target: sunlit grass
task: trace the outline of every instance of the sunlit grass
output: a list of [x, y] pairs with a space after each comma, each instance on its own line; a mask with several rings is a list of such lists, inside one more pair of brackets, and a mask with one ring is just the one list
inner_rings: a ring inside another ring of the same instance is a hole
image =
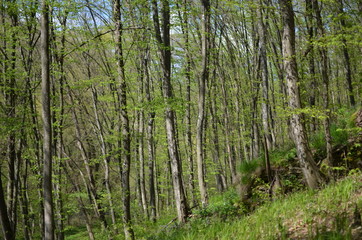
[[343, 239], [341, 237], [348, 239], [349, 233], [348, 224], [343, 224], [343, 216], [349, 213], [352, 205], [361, 200], [361, 196], [356, 198], [355, 193], [362, 190], [362, 177], [360, 173], [349, 177], [335, 184], [330, 185], [319, 192], [309, 190], [293, 194], [281, 200], [267, 203], [258, 209], [249, 216], [241, 216], [230, 221], [220, 221], [220, 219], [210, 218], [191, 220], [191, 222], [181, 228], [169, 229], [155, 236], [145, 239], [183, 239], [185, 240], [202, 239], [288, 239], [290, 235], [301, 235], [310, 239], [329, 239], [322, 236], [335, 237], [330, 239]]

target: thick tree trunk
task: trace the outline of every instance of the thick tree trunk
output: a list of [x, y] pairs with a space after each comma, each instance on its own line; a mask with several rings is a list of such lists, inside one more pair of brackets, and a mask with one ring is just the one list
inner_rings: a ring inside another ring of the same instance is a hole
[[43, 168], [43, 187], [44, 209], [44, 239], [49, 240], [54, 240], [54, 221], [53, 206], [52, 183], [52, 129], [51, 122], [50, 99], [50, 70], [49, 47], [49, 6], [45, 0], [42, 3], [41, 30], [41, 54], [42, 76], [42, 108], [43, 130], [43, 134], [44, 138], [43, 143], [43, 159], [44, 163]]
[[298, 81], [299, 81], [297, 67], [295, 51], [295, 35], [294, 14], [291, 1], [287, 0], [280, 0], [282, 19], [283, 17], [283, 36], [282, 43], [283, 55], [284, 69], [286, 73], [287, 90], [289, 99], [289, 106], [293, 112], [291, 120], [291, 125], [293, 130], [294, 140], [296, 145], [298, 158], [306, 181], [308, 186], [313, 189], [318, 188], [323, 181], [321, 174], [313, 158], [308, 142], [306, 130], [303, 124], [303, 116], [295, 111], [301, 109], [301, 105]]

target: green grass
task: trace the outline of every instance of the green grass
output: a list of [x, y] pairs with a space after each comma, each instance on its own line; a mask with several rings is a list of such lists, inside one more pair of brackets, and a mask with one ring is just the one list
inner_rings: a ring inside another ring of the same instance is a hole
[[[289, 165], [291, 160], [292, 161], [295, 159], [296, 155], [296, 148], [294, 147], [288, 146], [287, 148], [281, 149], [277, 149], [269, 153], [269, 157], [271, 165], [275, 167], [285, 167]], [[264, 153], [261, 153], [261, 157], [254, 159], [250, 161], [246, 161], [242, 162], [239, 166], [239, 172], [244, 175], [250, 174], [254, 172], [258, 167], [266, 165], [265, 164], [265, 160]]]
[[186, 240], [197, 239], [261, 239], [289, 239], [297, 236], [306, 239], [351, 239], [351, 232], [349, 228], [350, 217], [354, 204], [360, 204], [361, 200], [362, 186], [362, 174], [358, 173], [339, 182], [328, 186], [324, 189], [318, 192], [314, 191], [304, 191], [293, 194], [281, 200], [267, 203], [259, 208], [249, 216], [243, 216], [229, 220], [222, 220], [210, 217], [193, 219], [187, 224], [181, 228], [170, 228], [156, 235], [151, 236], [144, 239], [182, 239]]
[[[171, 240], [216, 239], [220, 240], [239, 239], [257, 240], [262, 239], [294, 239], [298, 237], [305, 239], [352, 239], [350, 226], [351, 218], [356, 205], [362, 210], [362, 175], [360, 171], [354, 171], [354, 174], [338, 182], [329, 185], [320, 191], [301, 191], [287, 196], [282, 199], [271, 202], [267, 202], [249, 215], [245, 215], [245, 211], [239, 201], [235, 191], [228, 191], [221, 195], [211, 196], [209, 207], [194, 212], [194, 215], [187, 224], [180, 226], [176, 222], [169, 223], [176, 215], [170, 213], [156, 223], [146, 222], [134, 224], [136, 239], [155, 240]], [[66, 229], [66, 240], [78, 239], [76, 240], [88, 239], [85, 227]], [[95, 227], [94, 231], [96, 239], [108, 239], [106, 234], [102, 233], [100, 229]], [[118, 227], [119, 234], [113, 239], [123, 239], [122, 227], [121, 223]]]

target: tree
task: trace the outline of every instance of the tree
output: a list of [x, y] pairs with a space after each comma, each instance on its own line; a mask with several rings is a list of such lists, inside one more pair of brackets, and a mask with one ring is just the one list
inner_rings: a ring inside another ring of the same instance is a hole
[[47, 1], [43, 0], [42, 4], [41, 27], [41, 57], [42, 79], [42, 109], [43, 131], [43, 137], [44, 135], [43, 144], [43, 187], [44, 209], [44, 239], [49, 240], [54, 240], [54, 223], [52, 185], [52, 127], [51, 122], [50, 99], [50, 76], [49, 41], [49, 7]]
[[281, 8], [281, 13], [283, 21], [283, 31], [282, 44], [283, 56], [284, 70], [286, 74], [287, 91], [289, 99], [288, 101], [291, 112], [292, 110], [291, 125], [293, 132], [293, 137], [297, 150], [297, 154], [302, 171], [308, 186], [313, 189], [318, 188], [323, 181], [322, 176], [313, 158], [309, 145], [305, 127], [303, 124], [303, 115], [297, 112], [301, 107], [301, 103], [298, 83], [299, 79], [298, 75], [295, 51], [295, 29], [294, 14], [291, 0], [281, 0], [279, 1]]
[[[158, 43], [158, 46], [161, 57], [161, 64], [163, 76], [162, 77], [162, 91], [165, 108], [165, 123], [167, 135], [168, 153], [170, 158], [171, 164], [172, 179], [177, 212], [179, 222], [186, 222], [189, 214], [189, 209], [185, 193], [182, 177], [182, 167], [179, 152], [179, 146], [176, 132], [177, 130], [177, 125], [175, 119], [175, 112], [172, 108], [173, 92], [171, 81], [171, 56], [170, 33], [170, 6], [168, 0], [161, 0], [162, 8], [161, 7], [162, 16], [162, 24], [160, 25], [157, 0], [152, 0], [154, 28], [155, 30], [155, 36]], [[162, 29], [162, 35], [160, 34]]]
[[11, 226], [10, 221], [7, 210], [7, 206], [5, 200], [4, 192], [3, 190], [1, 177], [2, 173], [1, 172], [1, 167], [0, 170], [0, 220], [2, 227], [3, 234], [6, 240], [11, 240], [15, 239], [15, 234]]
[[[342, 35], [342, 48], [344, 59], [346, 75], [346, 81], [348, 89], [349, 100], [352, 107], [354, 107], [356, 103], [353, 90], [352, 77], [352, 73], [350, 55], [348, 50], [346, 38]], [[340, 15], [340, 22], [342, 30], [342, 34], [344, 34], [346, 30], [347, 25], [346, 22], [346, 15], [344, 11], [344, 7], [343, 0], [339, 0], [338, 3], [338, 12]], [[361, 11], [362, 2], [359, 3], [360, 13]]]
[[122, 149], [120, 152], [122, 159], [120, 163], [121, 167], [122, 200], [123, 204], [123, 219], [125, 238], [128, 239], [134, 239], [134, 233], [131, 224], [130, 199], [130, 177], [131, 151], [131, 138], [130, 133], [129, 120], [127, 108], [127, 82], [125, 78], [124, 62], [123, 58], [122, 39], [122, 30], [120, 6], [120, 0], [113, 0], [113, 15], [115, 27], [115, 43], [116, 45], [115, 54], [117, 65], [117, 77], [119, 84], [120, 111], [121, 125]]
[[198, 172], [198, 177], [199, 187], [201, 198], [202, 206], [206, 206], [208, 203], [208, 196], [205, 179], [205, 169], [204, 146], [205, 142], [204, 138], [205, 120], [205, 110], [206, 88], [206, 83], [208, 82], [209, 74], [209, 65], [210, 31], [210, 0], [201, 0], [202, 8], [203, 9], [202, 16], [202, 70], [201, 77], [199, 80], [198, 110], [196, 142], [196, 149]]
[[[329, 88], [330, 82], [329, 84], [328, 65], [328, 54], [326, 46], [319, 46], [318, 49], [320, 54], [321, 62], [321, 71], [322, 79], [324, 90], [322, 95], [323, 95], [324, 108], [326, 112], [326, 116], [323, 123], [324, 127], [326, 146], [326, 151], [327, 155], [326, 159], [329, 166], [332, 166], [332, 139], [330, 131], [330, 115], [331, 115], [329, 107]], [[321, 14], [318, 2], [317, 0], [312, 0], [312, 2], [315, 13], [317, 25], [318, 35], [321, 39], [325, 37], [325, 31], [323, 25]]]

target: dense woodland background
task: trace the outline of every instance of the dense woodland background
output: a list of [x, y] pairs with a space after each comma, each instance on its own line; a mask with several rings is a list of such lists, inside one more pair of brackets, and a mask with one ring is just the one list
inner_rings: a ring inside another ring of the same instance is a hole
[[2, 0], [0, 7], [0, 90], [0, 212], [2, 231], [0, 239], [64, 239], [66, 232], [74, 226], [85, 226], [89, 239], [95, 239], [95, 232], [101, 231], [105, 239], [115, 237], [133, 239], [145, 221], [157, 222], [165, 214], [177, 216], [177, 222], [187, 222], [192, 210], [208, 207], [209, 197], [235, 187], [241, 181], [239, 166], [254, 161], [266, 161], [266, 184], [272, 184], [276, 170], [270, 167], [269, 155], [278, 149], [290, 149], [295, 147], [304, 178], [300, 178], [301, 183], [312, 188], [319, 188], [325, 181], [330, 171], [321, 172], [310, 146], [311, 139], [320, 136], [326, 166], [333, 166], [333, 147], [338, 126], [336, 119], [360, 106], [362, 95], [362, 0], [308, 0], [302, 1], [246, 0], [159, 0], [67, 1]]

